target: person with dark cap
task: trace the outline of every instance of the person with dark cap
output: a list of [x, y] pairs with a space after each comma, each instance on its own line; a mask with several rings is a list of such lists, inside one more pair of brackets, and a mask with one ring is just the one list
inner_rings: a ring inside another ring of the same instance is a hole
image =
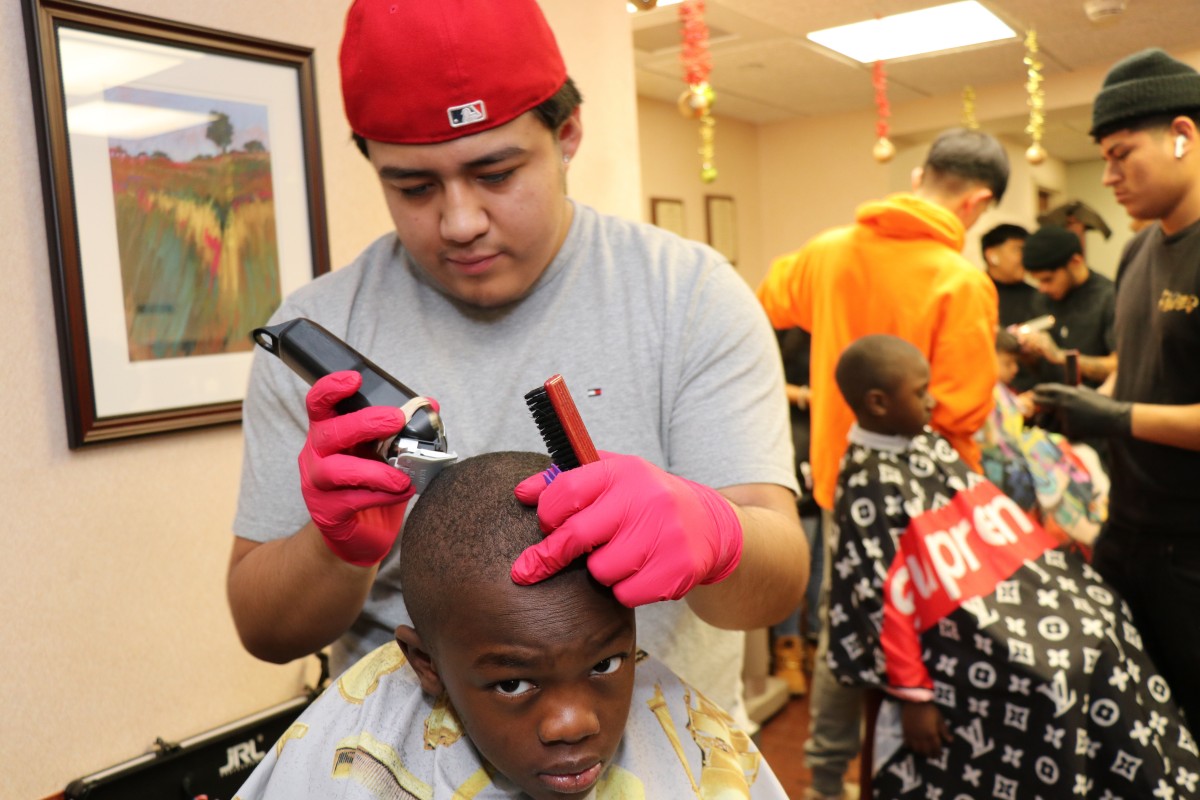
[[1114, 321], [1114, 285], [1110, 279], [1089, 269], [1083, 255], [1079, 237], [1073, 232], [1059, 226], [1043, 226], [1026, 240], [1023, 256], [1024, 269], [1034, 281], [1040, 295], [1035, 299], [1032, 316], [1051, 315], [1055, 320], [1050, 330], [1018, 334], [1024, 351], [1038, 359], [1038, 373], [1042, 381], [1062, 382], [1064, 378], [1065, 350], [1077, 350], [1080, 379], [1082, 383], [1093, 388], [1101, 385], [1116, 368]]
[[1200, 464], [1200, 193], [1200, 73], [1157, 48], [1129, 56], [1111, 68], [1093, 105], [1092, 133], [1106, 162], [1103, 180], [1132, 218], [1157, 220], [1139, 232], [1125, 248], [1118, 272], [1116, 310], [1116, 349], [1119, 364], [1108, 395], [1086, 388], [1052, 384], [1035, 387], [1035, 400], [1047, 420], [1072, 437], [1107, 436], [1111, 447], [1110, 517], [1095, 544], [1094, 566], [1119, 589], [1132, 608], [1146, 646], [1193, 725], [1200, 719], [1200, 628], [1200, 493], [1196, 490]]
[[812, 773], [809, 800], [841, 800], [854, 797], [858, 787], [842, 782], [848, 764], [860, 750], [861, 689], [839, 686], [828, 666], [830, 555], [838, 543], [831, 517], [839, 466], [855, 416], [837, 389], [834, 373], [840, 353], [855, 339], [873, 333], [890, 333], [914, 344], [931, 362], [930, 392], [938, 401], [930, 424], [945, 435], [969, 465], [978, 470], [981, 452], [975, 436], [991, 412], [998, 371], [993, 354], [999, 302], [992, 281], [961, 255], [966, 233], [992, 204], [1000, 202], [1009, 182], [1009, 162], [1003, 146], [988, 133], [960, 128], [943, 132], [932, 142], [923, 165], [912, 173], [913, 192], [897, 194], [859, 206], [854, 224], [823, 232], [798, 250], [775, 259], [757, 294], [777, 330], [797, 326], [811, 331], [811, 464], [815, 499], [822, 509], [824, 553], [821, 632], [810, 691], [811, 734], [805, 744], [806, 762]]
[[[350, 127], [379, 179], [394, 226], [351, 264], [319, 278], [286, 298], [273, 321], [310, 317], [399, 379], [438, 398], [453, 448], [460, 458], [495, 450], [544, 448], [523, 396], [559, 372], [571, 385], [601, 458], [546, 482], [540, 475], [519, 487], [518, 498], [536, 507], [548, 536], [513, 562], [512, 579], [521, 585], [541, 582], [586, 553], [588, 569], [637, 615], [640, 642], [743, 724], [748, 724], [740, 689], [745, 630], [773, 624], [798, 606], [808, 574], [807, 546], [799, 521], [782, 371], [773, 333], [747, 285], [715, 250], [650, 226], [605, 216], [568, 198], [565, 181], [583, 134], [579, 91], [568, 75], [553, 33], [535, 0], [357, 0], [349, 8], [340, 54], [342, 94]], [[396, 434], [406, 423], [401, 409], [374, 407], [338, 416], [334, 408], [359, 387], [358, 373], [336, 372], [308, 386], [276, 359], [258, 353], [244, 406], [244, 461], [228, 580], [228, 598], [239, 635], [251, 654], [281, 663], [333, 645], [333, 669], [340, 670], [387, 640], [409, 619], [398, 569], [402, 522], [414, 488], [405, 474], [381, 462], [355, 456], [357, 446]], [[753, 429], [753, 446], [729, 447], [724, 432]]]
[[1099, 213], [1080, 200], [1072, 200], [1037, 215], [1038, 225], [1052, 225], [1065, 228], [1078, 236], [1086, 259], [1086, 235], [1088, 231], [1096, 231], [1106, 240], [1110, 238], [1112, 231]]

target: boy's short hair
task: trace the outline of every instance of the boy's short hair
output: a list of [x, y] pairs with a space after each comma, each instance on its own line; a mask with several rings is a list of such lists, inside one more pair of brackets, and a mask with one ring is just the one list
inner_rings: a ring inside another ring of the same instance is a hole
[[857, 416], [863, 411], [863, 404], [866, 393], [874, 388], [891, 393], [904, 377], [905, 358], [915, 356], [923, 362], [925, 358], [918, 348], [900, 337], [887, 334], [874, 334], [859, 338], [849, 345], [840, 356], [835, 369], [835, 377], [838, 387], [846, 402]]
[[403, 529], [401, 540], [400, 573], [406, 605], [415, 627], [425, 638], [431, 638], [445, 609], [452, 606], [453, 587], [509, 579], [511, 565], [526, 548], [543, 539], [535, 508], [522, 504], [513, 493], [518, 482], [551, 466], [548, 455], [522, 452], [494, 452], [468, 458], [444, 469], [417, 499]]
[[1019, 355], [1021, 351], [1020, 341], [1014, 334], [1002, 328], [997, 331], [996, 338], [996, 352], [1006, 354], [1015, 355]]
[[986, 256], [987, 251], [1003, 244], [1012, 239], [1026, 240], [1029, 235], [1028, 230], [1019, 225], [1008, 223], [1001, 223], [983, 234], [981, 238], [981, 252]]
[[1009, 160], [1003, 146], [991, 135], [983, 132], [964, 128], [954, 128], [939, 135], [932, 144], [925, 161], [923, 169], [924, 174], [939, 184], [952, 184], [956, 182], [973, 182], [982, 183], [990, 189], [996, 203], [1000, 202], [1006, 190], [1010, 172]]

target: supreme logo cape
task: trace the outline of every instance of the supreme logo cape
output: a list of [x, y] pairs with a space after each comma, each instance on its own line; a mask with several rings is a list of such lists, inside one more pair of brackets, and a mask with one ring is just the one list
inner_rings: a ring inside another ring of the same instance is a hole
[[[1200, 753], [1171, 697], [1170, 689], [1144, 653], [1139, 633], [1123, 600], [1078, 554], [1062, 546], [989, 481], [967, 469], [948, 442], [930, 431], [911, 440], [866, 433], [855, 427], [841, 473], [834, 513], [837, 534], [831, 566], [829, 663], [840, 682], [883, 689], [894, 702], [885, 702], [877, 723], [874, 788], [876, 798], [921, 798], [925, 800], [1075, 798], [1187, 800], [1200, 797]], [[934, 760], [917, 755], [902, 744], [897, 701], [933, 701], [949, 724], [953, 739]]]

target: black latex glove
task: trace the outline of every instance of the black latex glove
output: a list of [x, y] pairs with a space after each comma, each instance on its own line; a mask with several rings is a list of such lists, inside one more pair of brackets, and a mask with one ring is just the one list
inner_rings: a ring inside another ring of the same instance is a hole
[[1033, 401], [1037, 410], [1034, 423], [1048, 430], [1061, 433], [1070, 439], [1098, 437], [1108, 438], [1127, 437], [1131, 436], [1131, 421], [1132, 403], [1113, 399], [1100, 394], [1090, 388], [1069, 386], [1057, 382], [1036, 385], [1033, 390]]

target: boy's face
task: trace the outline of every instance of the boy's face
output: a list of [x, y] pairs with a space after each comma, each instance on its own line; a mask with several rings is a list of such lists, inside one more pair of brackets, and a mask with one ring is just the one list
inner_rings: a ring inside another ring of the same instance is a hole
[[611, 762], [626, 725], [634, 684], [635, 632], [634, 613], [582, 573], [555, 578], [553, 582], [523, 588], [511, 583], [462, 591], [446, 600], [455, 604], [455, 621], [443, 621], [436, 632], [433, 658], [436, 680], [448, 695], [466, 731], [481, 755], [534, 800], [585, 797]]
[[903, 365], [903, 376], [895, 387], [887, 396], [886, 411], [881, 421], [885, 429], [881, 432], [908, 437], [918, 436], [930, 420], [936, 401], [929, 391], [930, 374], [928, 364], [917, 353], [905, 359], [911, 362]]
[[1019, 362], [1018, 358], [1015, 354], [1006, 352], [998, 352], [997, 356], [999, 379], [1000, 383], [1006, 385], [1010, 384], [1016, 376], [1019, 370]]
[[531, 111], [494, 129], [441, 143], [420, 145], [368, 142], [369, 159], [380, 179], [398, 237], [417, 264], [448, 294], [468, 304], [488, 308], [506, 305], [523, 297], [549, 265], [564, 240], [571, 220], [571, 207], [565, 198], [565, 158], [573, 156], [582, 135], [578, 108], [556, 134], [548, 130]]

